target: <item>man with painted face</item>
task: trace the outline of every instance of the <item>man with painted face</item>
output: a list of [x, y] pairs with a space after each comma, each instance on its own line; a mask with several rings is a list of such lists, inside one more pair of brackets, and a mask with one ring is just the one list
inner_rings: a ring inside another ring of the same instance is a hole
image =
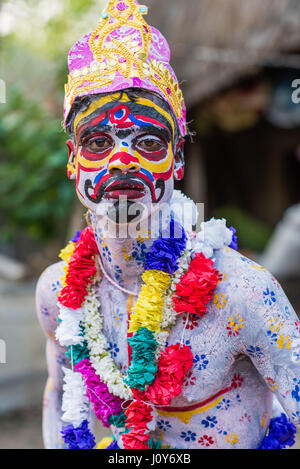
[[[184, 102], [178, 82], [170, 65], [170, 48], [161, 33], [147, 24], [144, 18], [148, 8], [133, 0], [111, 0], [102, 15], [98, 28], [75, 44], [69, 55], [69, 80], [66, 86], [65, 125], [70, 137], [67, 143], [69, 151], [68, 176], [75, 180], [78, 197], [88, 210], [88, 227], [75, 237], [61, 254], [63, 261], [48, 268], [40, 278], [37, 288], [37, 308], [40, 321], [47, 336], [47, 356], [49, 376], [44, 399], [43, 433], [46, 448], [92, 448], [97, 445], [93, 433], [97, 421], [112, 429], [112, 440], [100, 443], [97, 448], [148, 449], [161, 448], [234, 449], [283, 448], [294, 443], [295, 425], [299, 425], [300, 399], [300, 322], [278, 283], [265, 269], [236, 252], [236, 238], [223, 220], [213, 220], [202, 224], [200, 233], [192, 233], [178, 206], [193, 210], [195, 205], [174, 189], [174, 179], [181, 179], [184, 173], [183, 144], [186, 133], [186, 119]], [[163, 214], [162, 223], [148, 223], [146, 234], [134, 237], [127, 234], [136, 218], [128, 216], [132, 206], [140, 208], [140, 220], [153, 221], [157, 212]], [[280, 413], [272, 419], [275, 401]], [[127, 235], [119, 235], [125, 226]]]

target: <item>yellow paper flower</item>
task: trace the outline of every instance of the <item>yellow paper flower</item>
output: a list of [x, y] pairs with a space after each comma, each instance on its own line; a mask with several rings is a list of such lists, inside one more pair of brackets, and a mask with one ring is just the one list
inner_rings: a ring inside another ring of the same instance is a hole
[[96, 448], [97, 450], [100, 449], [105, 449], [113, 442], [113, 438], [109, 437], [105, 437], [97, 444]]
[[67, 246], [60, 251], [59, 257], [67, 263], [68, 263], [70, 259], [74, 252], [75, 248], [75, 243], [71, 241], [72, 242], [69, 242]]
[[150, 270], [145, 272], [142, 277], [144, 283], [142, 286], [141, 291], [133, 309], [129, 325], [129, 332], [137, 332], [142, 326], [154, 332], [160, 332], [160, 324], [162, 320], [162, 310], [164, 303], [163, 296], [171, 281], [171, 275], [157, 270]]
[[67, 265], [63, 267], [64, 272], [64, 276], [62, 277], [61, 278], [61, 282], [63, 286], [66, 286], [66, 278], [68, 271], [68, 266], [70, 259], [72, 256], [74, 252], [75, 248], [75, 243], [71, 241], [70, 241], [66, 247], [60, 251], [59, 256], [63, 261], [65, 261]]

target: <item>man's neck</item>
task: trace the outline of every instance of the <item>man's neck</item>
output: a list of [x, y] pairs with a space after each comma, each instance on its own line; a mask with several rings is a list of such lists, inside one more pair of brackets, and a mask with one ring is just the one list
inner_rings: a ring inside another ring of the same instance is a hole
[[138, 292], [141, 282], [141, 278], [145, 267], [146, 255], [149, 251], [155, 239], [148, 234], [147, 236], [129, 237], [119, 236], [114, 232], [110, 232], [103, 228], [103, 223], [95, 216], [91, 216], [91, 223], [93, 227], [100, 255], [100, 260], [105, 271], [112, 281], [121, 287], [133, 292]]

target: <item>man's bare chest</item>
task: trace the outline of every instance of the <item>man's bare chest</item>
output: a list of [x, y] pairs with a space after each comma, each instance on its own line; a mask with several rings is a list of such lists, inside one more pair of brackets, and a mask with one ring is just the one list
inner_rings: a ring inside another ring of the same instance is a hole
[[[218, 309], [213, 303], [209, 306], [207, 315], [203, 318], [184, 314], [178, 317], [176, 323], [169, 331], [166, 346], [181, 343], [190, 347], [193, 355], [193, 366], [186, 378], [181, 396], [175, 399], [178, 404], [202, 400], [224, 388], [228, 387], [232, 380], [236, 353], [228, 334], [224, 321]], [[101, 308], [104, 319], [104, 333], [109, 343], [110, 353], [118, 366], [125, 374], [130, 362], [130, 347], [128, 343], [128, 323], [136, 298], [115, 289], [103, 280], [100, 292]]]

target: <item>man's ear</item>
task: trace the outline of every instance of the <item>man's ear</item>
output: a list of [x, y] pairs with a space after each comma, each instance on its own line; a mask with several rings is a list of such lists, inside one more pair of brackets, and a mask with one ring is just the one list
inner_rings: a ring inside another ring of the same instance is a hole
[[184, 175], [185, 166], [184, 155], [184, 145], [185, 141], [184, 139], [180, 139], [176, 146], [175, 151], [175, 155], [174, 160], [175, 158], [174, 172], [174, 176], [175, 180], [180, 181], [183, 179]]
[[68, 148], [68, 158], [67, 171], [67, 175], [69, 179], [74, 180], [76, 179], [75, 157], [75, 150], [73, 141], [70, 138], [66, 143], [66, 144]]

